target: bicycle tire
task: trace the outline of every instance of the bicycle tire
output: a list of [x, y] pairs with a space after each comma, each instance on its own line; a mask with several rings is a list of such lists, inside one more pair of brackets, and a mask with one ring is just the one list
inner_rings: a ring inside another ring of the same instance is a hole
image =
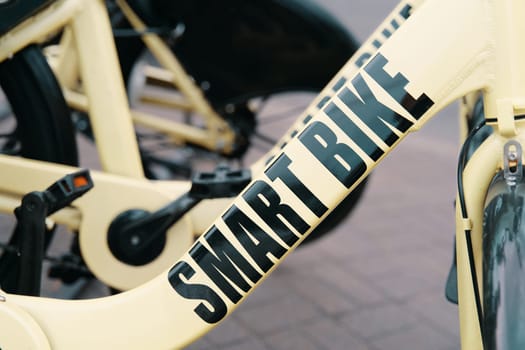
[[[253, 100], [264, 101], [271, 97], [300, 92], [314, 94], [322, 89], [359, 47], [357, 41], [336, 19], [313, 2], [292, 0], [280, 1], [257, 1], [248, 3], [238, 0], [230, 0], [223, 4], [207, 0], [174, 2], [163, 0], [130, 0], [129, 4], [147, 24], [165, 35], [161, 35], [197, 85], [201, 86], [205, 97], [216, 111], [236, 130], [237, 137], [233, 153], [220, 155], [229, 159], [246, 159], [248, 149], [261, 144], [269, 151], [271, 141], [277, 141], [277, 137], [270, 137], [259, 132], [262, 111], [253, 109]], [[117, 36], [115, 40], [123, 78], [129, 91], [133, 90], [133, 82], [140, 79], [132, 79], [133, 73], [145, 50], [144, 44], [138, 35]], [[117, 31], [132, 31], [129, 23], [117, 7], [107, 3], [113, 28]], [[174, 28], [182, 24], [185, 29], [180, 36], [173, 37]], [[308, 104], [293, 113], [290, 124]]]
[[500, 350], [521, 349], [525, 348], [525, 292], [525, 279], [522, 278], [525, 272], [524, 250], [525, 244], [525, 181], [521, 181], [514, 190], [509, 189], [501, 172], [493, 179], [487, 195], [484, 214], [483, 235], [483, 315], [482, 321], [484, 344], [484, 350]]
[[[360, 46], [356, 39], [333, 16], [311, 1], [288, 0], [284, 1], [270, 0], [260, 0], [249, 2], [234, 0], [219, 2], [209, 0], [191, 1], [145, 0], [128, 0], [129, 4], [149, 26], [164, 32], [164, 38], [185, 68], [199, 86], [208, 85], [204, 90], [205, 97], [215, 106], [241, 98], [266, 95], [280, 91], [308, 90], [320, 91], [327, 83]], [[124, 79], [127, 81], [138, 56], [143, 51], [143, 44], [138, 36], [116, 37], [116, 44]], [[115, 29], [130, 29], [130, 25], [117, 8], [109, 6], [112, 25]], [[182, 34], [173, 35], [174, 28], [183, 24]]]
[[[250, 99], [256, 98], [260, 95], [275, 95], [297, 91], [313, 93], [320, 90], [358, 48], [358, 43], [338, 22], [327, 13], [318, 9], [313, 3], [288, 1], [281, 3], [266, 2], [258, 5], [268, 10], [272, 7], [278, 13], [304, 29], [305, 34], [299, 35], [300, 40], [311, 40], [305, 47], [311, 47], [307, 52], [300, 47], [289, 49], [288, 57], [302, 57], [295, 61], [295, 66], [290, 66], [287, 59], [282, 60], [267, 58], [280, 80], [272, 80], [256, 74], [241, 78], [239, 71], [233, 69], [223, 60], [218, 64], [220, 69], [199, 58], [206, 56], [202, 49], [191, 43], [205, 41], [217, 48], [220, 38], [234, 32], [235, 24], [228, 25], [215, 35], [213, 40], [206, 38], [205, 31], [194, 30], [189, 32], [185, 42], [170, 45], [171, 49], [181, 60], [198, 84], [210, 80], [211, 84], [221, 88], [205, 90], [205, 94], [216, 110], [237, 128], [246, 134], [247, 147], [259, 140], [256, 128], [265, 118], [251, 113], [248, 107]], [[349, 216], [363, 195], [367, 183], [365, 179], [303, 242], [302, 245], [316, 241], [328, 233]], [[116, 44], [124, 80], [129, 87], [131, 75], [144, 50], [144, 43], [138, 37], [116, 38]], [[182, 3], [174, 4], [156, 1], [167, 6], [162, 13], [171, 12], [178, 13], [188, 18], [195, 28], [203, 28], [202, 24], [209, 19], [206, 14], [197, 16], [189, 9], [179, 8], [175, 12], [170, 6], [182, 6]], [[158, 16], [153, 16], [154, 9], [151, 2], [145, 1], [132, 2], [149, 23], [158, 27], [169, 26], [170, 22], [163, 21]], [[129, 24], [116, 7], [110, 13], [113, 28], [130, 29]], [[288, 25], [283, 33], [284, 37], [277, 38], [270, 46], [290, 47], [288, 40], [298, 33]], [[229, 115], [226, 111], [228, 106], [234, 100], [236, 114]], [[261, 47], [256, 49], [259, 56], [266, 52], [276, 52], [276, 50], [265, 50]], [[243, 61], [249, 57], [241, 55], [233, 60]], [[220, 18], [215, 24], [216, 28], [222, 27]], [[238, 153], [244, 156], [248, 155], [245, 148]], [[243, 20], [233, 16], [230, 22]], [[145, 165], [145, 175], [152, 174]], [[264, 17], [265, 10], [261, 12], [256, 18]], [[303, 77], [298, 78], [298, 72], [303, 72]], [[288, 21], [281, 18], [283, 24]], [[246, 158], [255, 158], [253, 154]], [[265, 153], [261, 152], [257, 156], [261, 156]], [[251, 12], [244, 7], [246, 12]], [[292, 120], [296, 118], [295, 113]]]
[[[4, 146], [0, 152], [32, 159], [70, 165], [78, 165], [78, 155], [74, 131], [69, 110], [63, 96], [59, 85], [39, 47], [35, 45], [30, 45], [15, 54], [12, 58], [0, 63], [0, 84], [16, 123], [13, 131], [2, 136], [9, 139], [7, 143], [15, 146], [10, 146], [7, 153]], [[0, 257], [0, 277], [3, 289], [9, 292], [16, 292], [16, 270], [17, 258], [13, 252], [5, 251]], [[46, 248], [53, 237], [52, 230], [46, 234]], [[8, 244], [14, 244], [16, 240], [16, 235], [12, 234]]]
[[16, 53], [12, 58], [0, 63], [0, 85], [10, 105], [12, 113], [16, 119], [16, 136], [20, 144], [20, 156], [27, 158], [70, 165], [78, 165], [78, 155], [74, 131], [69, 110], [63, 96], [59, 85], [53, 73], [38, 46], [31, 45]]
[[[247, 142], [245, 148], [240, 150], [234, 157], [254, 158], [254, 153], [248, 155], [247, 148], [267, 137], [257, 132], [256, 128], [265, 119], [259, 114], [252, 113], [248, 107], [250, 99], [293, 92], [318, 92], [359, 47], [357, 41], [332, 17], [310, 2], [264, 2], [238, 6], [236, 10], [248, 17], [258, 18], [260, 23], [267, 23], [268, 27], [284, 25], [282, 34], [266, 41], [260, 47], [251, 46], [250, 50], [242, 51], [229, 62], [225, 57], [227, 52], [236, 52], [232, 47], [219, 50], [221, 38], [237, 36], [236, 23], [242, 23], [243, 19], [234, 14], [229, 20], [217, 19], [214, 11], [209, 11], [212, 15], [200, 13], [203, 6], [196, 6], [192, 3], [177, 3], [158, 1], [141, 0], [129, 2], [146, 22], [159, 28], [168, 27], [179, 21], [189, 22], [190, 30], [186, 32], [181, 42], [168, 42], [172, 50], [181, 60], [185, 67], [199, 85], [209, 81], [215, 88], [204, 91], [206, 97], [220, 114], [239, 130]], [[366, 179], [303, 241], [303, 245], [313, 242], [324, 236], [349, 216], [363, 195], [366, 184]], [[116, 37], [116, 45], [123, 77], [129, 91], [133, 70], [145, 50], [144, 43], [137, 37]], [[249, 60], [264, 61], [259, 65], [272, 67], [276, 74], [259, 75], [253, 69], [247, 70], [252, 73], [244, 77], [236, 67]], [[127, 30], [131, 27], [117, 7], [108, 7], [113, 28]], [[211, 62], [203, 48], [214, 47], [220, 57]], [[154, 177], [147, 164], [146, 152], [142, 152], [146, 177]], [[204, 24], [211, 21], [217, 30], [210, 38]], [[280, 19], [261, 20], [273, 12]], [[288, 48], [280, 56], [273, 47]], [[235, 112], [230, 115], [227, 111], [233, 102]], [[251, 39], [236, 39], [247, 42], [258, 42], [255, 37]], [[294, 36], [298, 39], [294, 47], [290, 41]], [[193, 166], [181, 172], [191, 174]], [[259, 6], [261, 11], [252, 10], [249, 6]], [[221, 6], [210, 2], [208, 6]], [[265, 153], [258, 151], [257, 158]], [[295, 57], [293, 65], [289, 57]], [[271, 54], [276, 52], [276, 57], [272, 59]], [[173, 18], [177, 13], [181, 18]], [[301, 47], [300, 42], [308, 42]], [[178, 162], [183, 167], [188, 164]]]

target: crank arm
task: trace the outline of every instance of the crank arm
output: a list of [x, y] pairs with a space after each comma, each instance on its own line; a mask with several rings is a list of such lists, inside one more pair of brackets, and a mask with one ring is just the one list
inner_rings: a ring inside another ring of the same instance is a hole
[[[101, 280], [112, 287], [124, 290], [132, 288], [147, 281], [165, 269], [193, 243], [195, 232], [191, 219], [195, 217], [204, 222], [211, 222], [224, 207], [226, 201], [222, 200], [207, 201], [199, 205], [201, 209], [196, 208], [199, 215], [195, 216], [191, 211], [169, 229], [165, 247], [160, 256], [150, 263], [139, 267], [125, 264], [116, 259], [108, 248], [107, 233], [111, 222], [121, 213], [129, 209], [140, 208], [147, 211], [154, 211], [191, 190], [189, 181], [152, 181], [145, 179], [133, 179], [121, 176], [92, 171], [91, 176], [96, 187], [73, 204], [79, 215], [68, 215], [70, 222], [75, 216], [81, 221], [73, 225], [78, 227], [80, 245], [83, 257], [90, 270]], [[21, 198], [24, 194], [40, 188], [46, 188], [49, 184], [70, 173], [77, 171], [77, 168], [61, 165], [0, 155], [0, 166], [4, 169], [0, 174], [0, 192], [8, 194], [10, 198], [17, 197]], [[53, 218], [60, 219], [60, 211]]]

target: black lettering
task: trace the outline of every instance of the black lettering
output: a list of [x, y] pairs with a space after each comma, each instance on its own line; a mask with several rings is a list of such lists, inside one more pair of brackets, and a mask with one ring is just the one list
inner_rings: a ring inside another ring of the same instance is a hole
[[346, 83], [347, 79], [343, 77], [342, 77], [332, 86], [332, 90], [335, 92], [336, 92]]
[[299, 139], [320, 162], [344, 185], [349, 188], [363, 175], [367, 168], [366, 164], [358, 154], [347, 145], [343, 143], [337, 143], [337, 137], [327, 126], [320, 122], [314, 122], [303, 131], [299, 137]]
[[205, 235], [204, 237], [212, 248], [213, 252], [211, 252], [201, 243], [197, 242], [191, 250], [190, 255], [208, 276], [233, 303], [237, 303], [241, 299], [241, 295], [232, 285], [232, 283], [240, 289], [245, 292], [249, 291], [251, 287], [241, 274], [240, 271], [249, 279], [254, 283], [260, 280], [261, 275], [224, 236], [214, 225]]
[[368, 60], [372, 55], [371, 53], [363, 53], [356, 61], [356, 66], [359, 68], [361, 68]]
[[272, 164], [273, 165], [264, 172], [273, 182], [278, 178], [282, 180], [287, 186], [316, 216], [321, 217], [328, 209], [296, 176], [289, 168], [291, 161], [289, 157], [285, 154], [283, 154]]
[[399, 24], [398, 23], [394, 18], [391, 22], [391, 24], [395, 31], [396, 30], [399, 28]]
[[319, 109], [321, 109], [326, 103], [330, 98], [329, 96], [324, 96], [318, 104], [317, 107]]
[[384, 151], [363, 132], [360, 128], [337, 107], [334, 103], [330, 103], [324, 110], [328, 117], [337, 124], [339, 128], [343, 131], [372, 159], [376, 161], [384, 154]]
[[407, 4], [400, 12], [399, 14], [405, 19], [407, 19], [409, 18], [411, 14], [412, 6], [409, 4]]
[[193, 284], [185, 283], [181, 277], [182, 274], [188, 281], [195, 274], [195, 270], [187, 263], [183, 261], [180, 261], [169, 270], [168, 279], [172, 287], [184, 298], [195, 300], [203, 300], [207, 302], [212, 306], [213, 310], [211, 310], [201, 302], [194, 310], [197, 315], [204, 321], [211, 324], [217, 323], [225, 317], [227, 313], [227, 306], [217, 293], [207, 286], [200, 284]]
[[254, 183], [244, 192], [243, 197], [250, 206], [265, 222], [290, 248], [298, 239], [298, 238], [290, 228], [285, 223], [285, 221], [298, 231], [300, 234], [304, 234], [310, 227], [289, 205], [282, 203], [279, 196], [269, 185], [264, 182], [259, 180]]
[[346, 88], [341, 91], [338, 96], [353, 112], [383, 140], [390, 146], [399, 138], [387, 124], [387, 123], [399, 130], [403, 132], [407, 131], [410, 126], [412, 126], [412, 122], [403, 117], [378, 101], [360, 74], [358, 74], [352, 81], [361, 98], [358, 98], [353, 92]]
[[380, 85], [401, 105], [408, 111], [411, 113], [414, 118], [419, 119], [434, 103], [426, 94], [422, 94], [417, 100], [406, 91], [406, 87], [409, 82], [407, 78], [403, 74], [399, 73], [392, 77], [384, 69], [384, 67], [388, 62], [386, 58], [379, 53], [364, 68], [367, 73]]
[[275, 264], [268, 257], [268, 253], [272, 254], [275, 258], [281, 258], [287, 250], [278, 243], [246, 215], [235, 206], [232, 206], [223, 216], [223, 220], [234, 234], [241, 244], [264, 272], [266, 272]]
[[[356, 61], [355, 65], [360, 68], [364, 65], [373, 54], [373, 52], [367, 52], [362, 54]], [[412, 5], [407, 5], [398, 13], [402, 18], [407, 19], [411, 15]], [[372, 41], [372, 45], [377, 49], [378, 49], [382, 46], [382, 42], [376, 39]], [[394, 32], [401, 26], [394, 18], [391, 22]], [[385, 28], [382, 33], [385, 38], [389, 38], [393, 33], [393, 32]]]
[[267, 166], [274, 160], [274, 156], [270, 156], [264, 163], [266, 167]]
[[304, 118], [303, 123], [303, 124], [307, 124], [312, 118], [312, 116], [310, 115], [308, 115]]

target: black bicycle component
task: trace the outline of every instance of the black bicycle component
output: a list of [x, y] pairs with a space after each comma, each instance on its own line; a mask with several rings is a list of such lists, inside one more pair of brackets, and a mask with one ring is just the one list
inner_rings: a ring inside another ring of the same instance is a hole
[[113, 221], [109, 227], [107, 241], [111, 252], [117, 259], [127, 264], [138, 266], [142, 266], [156, 259], [162, 252], [166, 243], [166, 233], [169, 228], [191, 209], [203, 199], [234, 197], [252, 180], [249, 170], [239, 170], [233, 171], [221, 165], [214, 173], [198, 173], [193, 177], [191, 190], [164, 207], [152, 213], [141, 209], [132, 209], [119, 214]]
[[[468, 151], [471, 147], [471, 143], [476, 140], [476, 135], [482, 130], [485, 125], [485, 120], [483, 119], [479, 124], [472, 128], [461, 148], [458, 163], [457, 174], [458, 197], [459, 203], [455, 204], [460, 206], [461, 215], [463, 219], [469, 219], [464, 195], [463, 178], [463, 172], [468, 161]], [[482, 301], [480, 295], [480, 291], [478, 283], [476, 268], [474, 258], [471, 234], [471, 230], [465, 229], [464, 233], [466, 242], [466, 246], [474, 292], [474, 297], [476, 304], [476, 309], [480, 328], [481, 338], [484, 339], [483, 323], [482, 318], [483, 313], [482, 306]]]
[[523, 317], [525, 313], [525, 284], [522, 278], [525, 274], [525, 182], [522, 178], [514, 186], [510, 186], [502, 171], [495, 176], [490, 186], [485, 203], [483, 233], [483, 312], [484, 350], [519, 349], [525, 349], [525, 321]]
[[445, 295], [447, 300], [452, 303], [458, 305], [458, 297], [457, 274], [457, 268], [456, 247], [454, 243], [452, 263], [447, 277], [445, 288]]
[[166, 234], [168, 229], [172, 225], [199, 202], [200, 200], [189, 196], [187, 193], [168, 205], [152, 213], [144, 210], [136, 209], [127, 210], [116, 217], [109, 227], [107, 240], [109, 248], [113, 255], [119, 260], [129, 265], [140, 266], [144, 265], [156, 259], [163, 251], [166, 241]]
[[[233, 146], [233, 151], [227, 154], [223, 153], [222, 155], [227, 158], [234, 159], [240, 159], [245, 155], [252, 143], [252, 138], [255, 134], [257, 130], [257, 116], [255, 112], [251, 110], [245, 102], [235, 104], [231, 103], [220, 107], [216, 107], [217, 111], [221, 117], [225, 119], [235, 134], [235, 140]], [[272, 142], [268, 142], [269, 146], [270, 147], [274, 146], [278, 140], [272, 140]]]
[[71, 252], [63, 255], [57, 258], [45, 257], [44, 261], [49, 259], [52, 263], [48, 270], [48, 277], [51, 278], [57, 279], [66, 284], [73, 284], [81, 278], [89, 279], [94, 278], [93, 273], [87, 268], [79, 252], [77, 253]]
[[481, 129], [482, 130], [478, 130], [469, 143], [468, 147], [466, 151], [466, 160], [468, 161], [472, 155], [483, 142], [485, 140], [492, 134], [493, 128], [489, 125], [485, 124], [485, 119], [483, 103], [483, 99], [480, 97], [476, 102], [468, 118], [468, 130], [473, 130], [478, 125], [484, 124]]
[[12, 28], [25, 19], [29, 17], [47, 4], [52, 2], [54, 0], [25, 0], [23, 1], [13, 0], [4, 1], [0, 2], [0, 35], [5, 33]]
[[251, 180], [251, 173], [248, 169], [234, 170], [230, 170], [226, 165], [219, 165], [215, 172], [209, 173], [205, 172], [196, 174], [192, 180], [192, 186], [189, 194], [193, 197], [201, 199], [209, 199], [218, 198], [233, 197], [237, 195], [248, 185]]
[[[468, 128], [470, 132], [469, 138], [465, 142], [463, 152], [464, 156], [460, 157], [460, 163], [458, 168], [463, 169], [472, 155], [478, 148], [490, 135], [493, 131], [491, 126], [485, 124], [485, 118], [483, 104], [483, 99], [480, 97], [476, 102], [472, 110], [471, 115], [468, 116]], [[452, 263], [448, 275], [445, 288], [445, 295], [447, 299], [454, 304], [458, 304], [457, 273], [456, 251], [456, 247], [454, 243]], [[463, 199], [462, 181], [458, 181], [459, 192], [460, 196], [460, 205], [464, 206]]]
[[93, 186], [88, 170], [83, 170], [67, 175], [42, 192], [32, 192], [24, 196], [20, 207], [14, 209], [17, 220], [17, 226], [10, 240], [15, 250], [5, 251], [0, 260], [0, 276], [2, 283], [2, 288], [8, 292], [27, 295], [40, 295], [40, 283], [45, 247], [50, 242], [46, 242], [46, 217], [63, 208], [92, 188]]
[[27, 158], [76, 166], [78, 162], [78, 155], [74, 129], [71, 120], [70, 111], [62, 94], [61, 88], [39, 47], [35, 45], [30, 45], [14, 54], [12, 58], [0, 62], [0, 85], [8, 101], [14, 118], [6, 118], [6, 122], [16, 121], [15, 125], [8, 128], [12, 131], [0, 137], [0, 152], [5, 153], [6, 142], [9, 146], [7, 153], [14, 154]]
[[[185, 28], [184, 33], [171, 48], [200, 87], [204, 83], [208, 88], [203, 92], [215, 107], [236, 102], [251, 96], [263, 96], [274, 92], [288, 90], [321, 90], [359, 47], [358, 43], [337, 20], [313, 2], [297, 0], [255, 0], [251, 1], [235, 0], [222, 1], [204, 0], [129, 0], [129, 4], [149, 27], [175, 27], [183, 23]], [[116, 39], [124, 79], [128, 78], [137, 56], [144, 50], [140, 38], [127, 38]], [[130, 27], [118, 13], [112, 16], [112, 23], [119, 28]]]
[[[150, 179], [157, 179], [158, 177], [152, 169], [159, 165], [164, 168], [168, 170], [170, 174], [176, 176], [180, 176], [184, 178], [190, 178], [193, 171], [191, 167], [186, 162], [164, 157], [158, 156], [154, 152], [150, 152], [146, 150], [140, 149], [140, 155], [146, 177]], [[141, 137], [139, 134], [139, 140]]]
[[16, 209], [15, 213], [18, 223], [15, 232], [17, 236], [18, 256], [18, 275], [15, 293], [25, 295], [38, 296], [40, 292], [41, 276], [44, 251], [45, 219], [47, 215], [47, 202], [43, 192], [32, 192], [23, 197], [21, 206]]
[[93, 183], [89, 171], [85, 169], [65, 176], [50, 186], [43, 192], [42, 192], [45, 197], [47, 208], [47, 216], [52, 215], [52, 214], [68, 205], [76, 199], [83, 195], [93, 187]]

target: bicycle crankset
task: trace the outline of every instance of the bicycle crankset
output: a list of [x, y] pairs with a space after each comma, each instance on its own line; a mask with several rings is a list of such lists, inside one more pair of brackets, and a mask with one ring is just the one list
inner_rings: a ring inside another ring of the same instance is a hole
[[230, 197], [236, 196], [251, 180], [250, 170], [237, 170], [233, 171], [224, 166], [219, 166], [213, 173], [198, 173], [193, 177], [191, 190], [157, 211], [151, 212], [140, 209], [130, 209], [117, 216], [110, 225], [107, 238], [110, 251], [120, 261], [129, 265], [142, 266], [156, 259], [162, 252], [166, 243], [166, 232], [178, 220], [203, 199], [210, 199]]

